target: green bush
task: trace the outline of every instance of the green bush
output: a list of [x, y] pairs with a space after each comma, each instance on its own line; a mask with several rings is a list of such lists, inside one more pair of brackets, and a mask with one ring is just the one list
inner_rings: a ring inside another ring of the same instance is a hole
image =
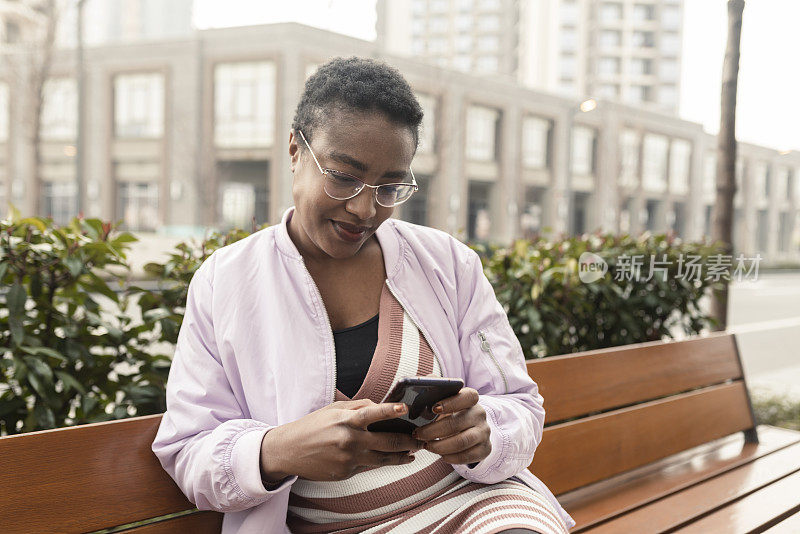
[[111, 224], [95, 219], [75, 219], [68, 226], [56, 227], [49, 218], [22, 218], [14, 211], [10, 219], [0, 222], [0, 281], [5, 294], [0, 316], [0, 433], [9, 434], [160, 412], [164, 409], [163, 391], [170, 363], [169, 354], [156, 354], [151, 351], [153, 325], [133, 320], [128, 312], [129, 298], [122, 290], [122, 278], [111, 273], [127, 268], [125, 251], [136, 238], [131, 234], [114, 232]]
[[[214, 234], [202, 241], [179, 244], [164, 264], [148, 264], [144, 270], [159, 284], [155, 290], [125, 285], [128, 266], [125, 252], [136, 238], [96, 219], [76, 219], [62, 228], [45, 219], [15, 216], [0, 223], [0, 280], [4, 294], [0, 310], [0, 435], [164, 412], [166, 379], [185, 308], [188, 285], [197, 268], [215, 250], [251, 234], [241, 230]], [[707, 280], [691, 282], [678, 279], [673, 265], [666, 281], [614, 281], [611, 276], [589, 284], [579, 281], [575, 265], [582, 252], [594, 252], [606, 259], [613, 274], [619, 255], [665, 254], [674, 261], [679, 254], [694, 254], [706, 259], [718, 250], [704, 243], [680, 243], [669, 237], [645, 235], [637, 239], [627, 236], [595, 235], [550, 242], [542, 238], [515, 242], [509, 247], [474, 245], [528, 358], [666, 338], [676, 329], [691, 335], [712, 324], [699, 308], [699, 300], [715, 285]]]
[[[637, 238], [628, 235], [594, 234], [549, 241], [542, 237], [531, 240], [518, 240], [508, 247], [481, 245], [473, 247], [481, 256], [486, 274], [509, 317], [509, 321], [522, 345], [526, 359], [556, 355], [668, 338], [677, 330], [685, 334], [697, 334], [713, 324], [713, 319], [700, 309], [700, 299], [721, 284], [702, 275], [700, 280], [688, 280], [678, 276], [678, 257], [699, 256], [704, 266], [712, 255], [721, 253], [718, 247], [704, 243], [683, 243], [671, 236], [646, 233]], [[608, 273], [602, 279], [589, 283], [581, 282], [578, 273], [578, 260], [584, 252], [595, 253], [608, 263]], [[640, 256], [645, 260], [641, 278], [615, 279], [620, 268], [620, 258]], [[658, 274], [647, 281], [650, 255], [666, 263], [666, 276]]]

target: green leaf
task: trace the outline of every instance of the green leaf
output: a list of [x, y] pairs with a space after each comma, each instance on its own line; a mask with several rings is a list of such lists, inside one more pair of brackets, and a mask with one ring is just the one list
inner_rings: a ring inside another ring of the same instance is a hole
[[55, 371], [55, 375], [64, 383], [65, 388], [69, 387], [82, 394], [86, 395], [86, 390], [84, 386], [79, 382], [71, 375], [63, 371]]
[[54, 349], [46, 347], [38, 347], [24, 346], [19, 349], [26, 353], [35, 356], [42, 355], [55, 358], [61, 361], [66, 362], [70, 361], [66, 357], [59, 352]]
[[18, 225], [30, 225], [35, 226], [38, 230], [42, 232], [46, 232], [47, 226], [43, 220], [39, 218], [33, 217], [29, 217], [18, 221]]
[[25, 304], [27, 300], [27, 293], [24, 287], [18, 283], [14, 283], [6, 296], [6, 300], [10, 316], [22, 316], [25, 312]]
[[83, 270], [84, 266], [83, 262], [78, 258], [74, 256], [69, 256], [71, 257], [66, 258], [64, 262], [68, 269], [70, 273], [73, 277], [78, 277]]

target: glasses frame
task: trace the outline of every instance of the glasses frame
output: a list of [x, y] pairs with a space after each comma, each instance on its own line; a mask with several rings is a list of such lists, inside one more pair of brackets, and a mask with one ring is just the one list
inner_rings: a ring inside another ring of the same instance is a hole
[[[412, 178], [412, 183], [402, 182], [395, 182], [386, 184], [374, 185], [367, 184], [357, 177], [347, 173], [333, 169], [328, 169], [321, 166], [308, 142], [305, 137], [302, 131], [297, 130], [309, 150], [321, 174], [325, 176], [332, 172], [342, 175], [352, 179], [361, 184], [355, 194], [345, 198], [337, 198], [333, 196], [323, 187], [323, 189], [329, 197], [338, 200], [348, 200], [353, 198], [360, 194], [365, 187], [374, 189], [375, 197], [375, 201], [380, 205], [388, 208], [397, 206], [409, 200], [419, 189], [412, 168], [408, 167]], [[390, 186], [393, 185], [409, 185], [413, 186], [413, 191], [405, 199], [390, 206], [386, 206], [378, 200], [378, 188], [385, 186]]]

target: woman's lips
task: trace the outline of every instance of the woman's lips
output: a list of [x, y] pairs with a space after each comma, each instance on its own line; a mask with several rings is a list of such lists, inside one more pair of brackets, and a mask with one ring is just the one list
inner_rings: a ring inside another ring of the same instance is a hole
[[368, 227], [363, 227], [353, 226], [346, 223], [342, 223], [338, 221], [330, 220], [336, 233], [343, 239], [350, 242], [356, 242], [361, 240], [368, 229]]

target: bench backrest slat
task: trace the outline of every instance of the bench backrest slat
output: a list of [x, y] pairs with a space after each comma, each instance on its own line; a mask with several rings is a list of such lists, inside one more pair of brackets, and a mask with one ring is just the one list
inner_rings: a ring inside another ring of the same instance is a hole
[[729, 407], [748, 402], [744, 384], [737, 382], [707, 388], [597, 415], [580, 420], [568, 422], [546, 428], [542, 442], [535, 454], [532, 470], [557, 494], [606, 478], [724, 436], [749, 428], [752, 424], [747, 411], [732, 411]]
[[0, 438], [0, 457], [6, 460], [0, 470], [0, 486], [2, 490], [2, 531], [17, 532], [86, 532], [134, 522], [194, 508], [163, 469], [150, 448], [162, 415], [154, 415], [112, 422], [86, 425]]
[[725, 334], [670, 343], [652, 342], [528, 361], [528, 371], [537, 383], [545, 400], [546, 423], [553, 423], [595, 412], [645, 401], [742, 377], [733, 336]]
[[704, 337], [666, 343], [660, 342], [644, 343], [526, 362], [529, 373], [537, 383], [545, 400], [546, 422], [543, 438], [530, 467], [554, 493], [559, 494], [599, 481], [718, 438], [744, 430], [748, 440], [755, 439], [755, 422], [742, 371], [735, 339], [732, 334], [719, 333]]

